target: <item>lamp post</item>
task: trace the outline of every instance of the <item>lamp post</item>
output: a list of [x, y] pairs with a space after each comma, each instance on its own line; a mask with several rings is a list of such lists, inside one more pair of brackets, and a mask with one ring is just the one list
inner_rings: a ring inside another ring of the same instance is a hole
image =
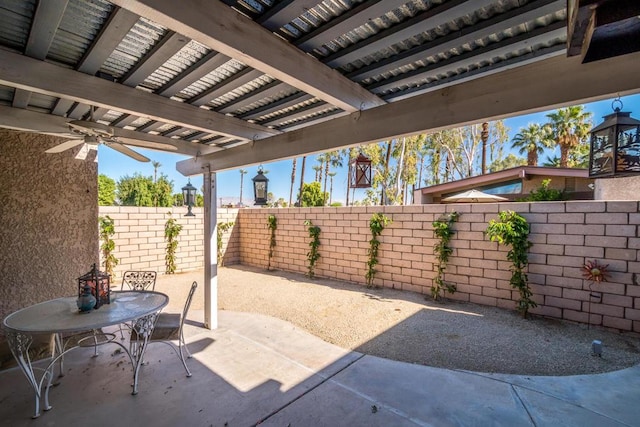
[[613, 113], [604, 117], [604, 122], [591, 130], [589, 165], [589, 177], [611, 178], [611, 177], [635, 175], [640, 174], [640, 120], [629, 117], [631, 113], [621, 111], [623, 104], [618, 97], [612, 102]]
[[269, 180], [264, 174], [262, 167], [258, 168], [258, 174], [252, 179], [254, 188], [254, 195], [255, 205], [263, 206], [267, 204], [268, 188], [268, 182]]
[[183, 200], [188, 207], [188, 211], [184, 216], [196, 216], [192, 211], [192, 209], [195, 204], [196, 188], [191, 184], [189, 179], [188, 183], [182, 188]]

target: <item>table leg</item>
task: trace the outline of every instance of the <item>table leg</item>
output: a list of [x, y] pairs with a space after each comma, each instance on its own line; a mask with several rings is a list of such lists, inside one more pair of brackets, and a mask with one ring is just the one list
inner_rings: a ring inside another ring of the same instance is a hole
[[138, 383], [139, 370], [143, 363], [144, 353], [154, 328], [158, 313], [154, 313], [135, 320], [132, 326], [132, 337], [130, 341], [130, 356], [133, 360], [134, 364], [133, 369], [134, 367], [133, 389], [132, 394], [134, 395], [138, 393], [137, 387]]
[[[43, 382], [37, 380], [28, 352], [33, 340], [32, 336], [30, 335], [12, 331], [6, 331], [6, 337], [12, 353], [19, 366], [26, 377], [34, 392], [35, 398], [35, 412], [33, 418], [40, 417], [40, 402], [42, 398], [42, 386]], [[44, 396], [44, 411], [51, 409], [48, 400], [48, 389]], [[43, 378], [47, 375], [51, 378], [51, 373], [48, 368], [44, 373]], [[51, 382], [49, 377], [48, 388]]]

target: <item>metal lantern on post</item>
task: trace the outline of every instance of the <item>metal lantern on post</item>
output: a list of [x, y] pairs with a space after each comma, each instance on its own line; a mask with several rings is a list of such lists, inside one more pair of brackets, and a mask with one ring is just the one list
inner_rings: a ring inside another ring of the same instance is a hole
[[351, 166], [350, 187], [353, 188], [367, 188], [371, 187], [372, 183], [371, 176], [371, 160], [365, 156], [361, 152], [356, 159], [352, 162]]
[[191, 184], [189, 179], [188, 183], [182, 188], [183, 200], [185, 204], [186, 204], [188, 208], [188, 212], [184, 216], [196, 216], [192, 211], [193, 206], [195, 205], [196, 193], [196, 188]]
[[268, 184], [269, 180], [264, 174], [262, 167], [258, 168], [258, 174], [253, 178], [252, 178], [254, 190], [254, 195], [255, 205], [263, 206], [267, 204], [268, 192]]
[[86, 290], [86, 289], [90, 290], [91, 295], [95, 296], [95, 309], [96, 309], [105, 304], [110, 304], [110, 275], [98, 270], [96, 264], [93, 264], [91, 271], [83, 275], [78, 278], [78, 298], [82, 297]]
[[589, 166], [589, 177], [604, 178], [640, 174], [640, 121], [631, 117], [629, 112], [621, 111], [623, 105], [619, 98], [612, 102], [613, 113], [604, 117], [604, 122], [591, 130]]

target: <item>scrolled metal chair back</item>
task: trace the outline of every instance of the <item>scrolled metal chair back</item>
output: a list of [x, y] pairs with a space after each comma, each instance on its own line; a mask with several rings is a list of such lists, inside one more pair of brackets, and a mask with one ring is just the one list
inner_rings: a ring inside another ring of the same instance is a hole
[[123, 276], [123, 281], [121, 290], [148, 291], [154, 291], [156, 282], [157, 273], [154, 271], [126, 271]]

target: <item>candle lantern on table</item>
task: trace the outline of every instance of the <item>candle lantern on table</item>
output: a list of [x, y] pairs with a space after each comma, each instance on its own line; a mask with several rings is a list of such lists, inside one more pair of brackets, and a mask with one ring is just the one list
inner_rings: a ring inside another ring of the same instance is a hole
[[91, 294], [96, 298], [95, 308], [96, 309], [105, 304], [110, 304], [110, 275], [98, 270], [96, 264], [93, 264], [91, 271], [83, 275], [78, 278], [78, 297], [82, 297], [86, 286], [90, 289]]

